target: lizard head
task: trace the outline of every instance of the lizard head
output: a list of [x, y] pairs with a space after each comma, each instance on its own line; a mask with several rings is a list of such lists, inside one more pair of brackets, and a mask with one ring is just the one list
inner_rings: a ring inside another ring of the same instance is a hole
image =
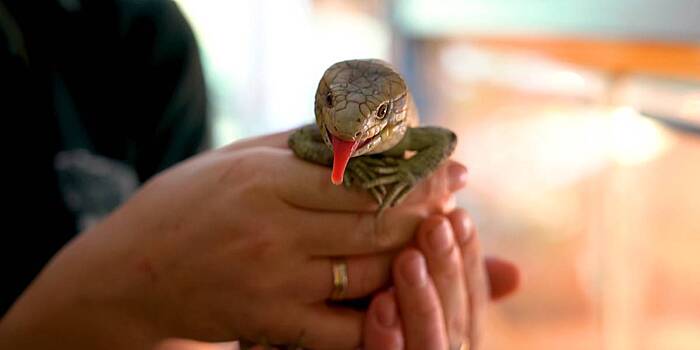
[[334, 156], [332, 182], [336, 184], [342, 183], [344, 171], [350, 158], [366, 154], [381, 153], [396, 145], [401, 139], [407, 128], [406, 114], [407, 110], [407, 87], [402, 77], [385, 62], [378, 60], [351, 60], [336, 63], [327, 69], [319, 83], [315, 97], [315, 113], [317, 123], [324, 141], [332, 149]]

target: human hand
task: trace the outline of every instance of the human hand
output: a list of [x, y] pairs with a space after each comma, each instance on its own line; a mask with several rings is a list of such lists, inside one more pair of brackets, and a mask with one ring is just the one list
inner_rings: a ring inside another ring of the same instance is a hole
[[[221, 342], [240, 338], [277, 343], [301, 342], [306, 346], [316, 348], [352, 348], [360, 344], [363, 312], [327, 306], [326, 302], [332, 290], [330, 258], [346, 255], [351, 282], [345, 296], [349, 298], [364, 296], [385, 285], [389, 278], [391, 251], [409, 241], [418, 223], [432, 213], [447, 211], [453, 203], [452, 192], [464, 185], [464, 168], [453, 162], [417, 187], [401, 206], [388, 210], [378, 218], [374, 215], [376, 205], [367, 193], [349, 191], [329, 184], [328, 169], [299, 160], [278, 144], [287, 135], [281, 134], [209, 152], [181, 164], [150, 181], [130, 200], [103, 222], [81, 235], [58, 254], [2, 322], [13, 330], [63, 338], [67, 346], [88, 341], [91, 348], [107, 347], [116, 348], [133, 338], [148, 344], [170, 336]], [[106, 345], [104, 338], [119, 332], [123, 332], [116, 343], [112, 338]], [[32, 336], [23, 340], [39, 344], [43, 337]], [[51, 325], [51, 331], [36, 333], [38, 327]], [[101, 322], [92, 322], [98, 314]], [[30, 319], [39, 312], [42, 317]]]
[[481, 343], [483, 318], [483, 310], [487, 302], [489, 291], [492, 299], [499, 299], [514, 291], [518, 284], [518, 272], [515, 266], [501, 259], [482, 259], [477, 234], [471, 221], [464, 211], [458, 209], [446, 216], [432, 216], [421, 225], [416, 238], [417, 248], [407, 248], [394, 261], [394, 289], [382, 292], [375, 296], [368, 312], [365, 327], [365, 350], [436, 349], [478, 349]]

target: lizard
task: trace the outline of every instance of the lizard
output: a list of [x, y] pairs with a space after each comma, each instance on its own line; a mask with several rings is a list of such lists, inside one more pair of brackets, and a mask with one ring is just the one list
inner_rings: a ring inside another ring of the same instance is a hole
[[456, 135], [448, 129], [431, 126], [419, 126], [418, 113], [412, 96], [402, 75], [387, 62], [376, 59], [358, 59], [338, 62], [330, 66], [320, 79], [315, 96], [314, 110], [316, 123], [303, 126], [290, 135], [287, 143], [297, 157], [318, 164], [332, 167], [331, 182], [337, 185], [344, 184], [349, 187], [355, 184], [368, 190], [379, 205], [378, 213], [401, 202], [417, 182], [427, 177], [441, 165], [454, 151], [457, 141]]

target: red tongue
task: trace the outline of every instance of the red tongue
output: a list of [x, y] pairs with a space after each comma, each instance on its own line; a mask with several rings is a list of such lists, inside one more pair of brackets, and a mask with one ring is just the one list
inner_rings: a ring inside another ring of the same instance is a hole
[[348, 162], [352, 154], [358, 145], [360, 141], [345, 141], [331, 135], [331, 138], [333, 147], [334, 159], [331, 179], [332, 183], [337, 185], [342, 184], [344, 172]]

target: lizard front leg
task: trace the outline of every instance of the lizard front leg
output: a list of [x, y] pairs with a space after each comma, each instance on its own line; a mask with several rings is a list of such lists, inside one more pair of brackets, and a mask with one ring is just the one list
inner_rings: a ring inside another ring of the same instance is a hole
[[382, 168], [375, 168], [376, 172], [383, 174], [370, 182], [363, 184], [368, 189], [383, 185], [393, 185], [381, 204], [380, 211], [397, 204], [406, 196], [417, 182], [425, 178], [437, 169], [454, 151], [457, 141], [456, 135], [449, 130], [437, 127], [419, 127], [417, 128], [409, 128], [406, 135], [399, 145], [386, 153], [401, 155], [406, 151], [416, 151], [415, 155], [409, 159], [387, 157], [384, 161], [390, 165]]
[[327, 166], [331, 166], [333, 162], [333, 153], [324, 142], [317, 126], [313, 124], [309, 124], [293, 132], [288, 139], [288, 144], [290, 148], [295, 154], [299, 158], [321, 165]]

